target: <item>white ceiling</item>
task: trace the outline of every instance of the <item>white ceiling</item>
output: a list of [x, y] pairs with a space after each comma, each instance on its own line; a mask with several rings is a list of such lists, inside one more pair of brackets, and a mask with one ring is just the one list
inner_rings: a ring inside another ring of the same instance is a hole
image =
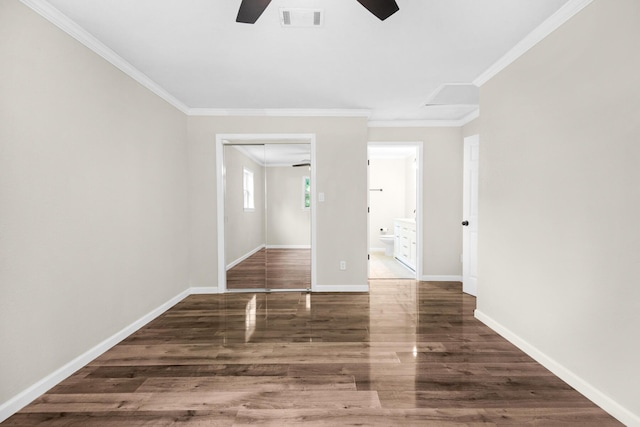
[[[379, 21], [355, 0], [274, 0], [254, 26], [234, 22], [241, 0], [48, 0], [51, 5], [154, 82], [189, 109], [258, 110], [286, 109], [367, 110], [372, 120], [460, 120], [478, 108], [474, 104], [462, 104], [425, 106], [445, 84], [470, 84], [565, 4], [569, 0], [397, 0], [400, 10], [385, 21]], [[285, 28], [280, 25], [279, 12], [280, 7], [321, 8], [324, 12], [324, 22], [320, 28]], [[29, 5], [46, 4], [43, 0], [22, 0]]]
[[411, 156], [414, 157], [417, 155], [417, 146], [411, 146], [399, 145], [393, 144], [395, 145], [370, 145], [368, 148], [368, 155], [369, 159], [404, 159]]
[[311, 161], [311, 147], [309, 143], [290, 143], [259, 141], [254, 141], [250, 143], [239, 141], [233, 141], [234, 145], [224, 145], [228, 149], [235, 148], [262, 166], [271, 167], [277, 167], [290, 166]]

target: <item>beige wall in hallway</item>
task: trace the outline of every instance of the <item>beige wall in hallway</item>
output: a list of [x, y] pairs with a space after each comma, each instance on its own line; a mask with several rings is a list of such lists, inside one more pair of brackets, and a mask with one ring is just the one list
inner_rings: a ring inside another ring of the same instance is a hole
[[311, 213], [309, 208], [303, 210], [303, 177], [311, 175], [308, 167], [270, 167], [266, 167], [267, 181], [267, 246], [309, 246], [311, 242]]
[[[225, 262], [227, 266], [248, 255], [266, 244], [265, 223], [265, 168], [251, 159], [232, 145], [224, 145], [225, 179], [225, 237]], [[254, 188], [254, 208], [251, 212], [244, 209], [244, 196], [243, 177], [245, 168], [253, 172]]]
[[186, 117], [181, 113], [18, 1], [4, 0], [0, 2], [0, 197], [0, 405], [185, 290], [188, 281], [187, 230], [187, 182]]
[[607, 409], [630, 415], [625, 421], [640, 426], [640, 401], [638, 392], [640, 341], [640, 287], [636, 276], [640, 267], [640, 195], [639, 191], [640, 175], [640, 56], [637, 48], [640, 44], [640, 3], [636, 0], [596, 0], [481, 88], [480, 154], [479, 257], [478, 309], [481, 313], [506, 328], [578, 379], [583, 391], [591, 391]]

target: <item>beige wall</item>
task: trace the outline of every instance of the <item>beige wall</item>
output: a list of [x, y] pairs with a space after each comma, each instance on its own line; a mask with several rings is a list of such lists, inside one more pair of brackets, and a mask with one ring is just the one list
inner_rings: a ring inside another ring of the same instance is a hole
[[[369, 218], [369, 248], [383, 250], [385, 246], [379, 238], [383, 234], [394, 234], [394, 218], [414, 218], [413, 213], [407, 215], [407, 162], [403, 159], [370, 159], [369, 174], [369, 189], [382, 189], [382, 192], [370, 191], [369, 198], [370, 213]], [[386, 232], [381, 232], [380, 228], [387, 228]], [[416, 196], [414, 192], [411, 199], [415, 200]]]
[[368, 137], [370, 142], [424, 142], [423, 193], [423, 276], [459, 276], [463, 273], [460, 258], [462, 251], [462, 233], [460, 224], [462, 212], [462, 168], [463, 154], [462, 133], [460, 128], [370, 128]]
[[187, 161], [185, 116], [16, 0], [0, 1], [0, 203], [0, 405], [35, 383], [186, 289], [188, 279], [187, 240]]
[[640, 289], [636, 274], [640, 266], [640, 227], [636, 224], [640, 214], [640, 143], [640, 57], [636, 48], [640, 45], [640, 3], [636, 0], [596, 0], [586, 8], [481, 88], [480, 159], [480, 202], [478, 312], [509, 331], [560, 367], [561, 372], [608, 409], [627, 416], [626, 422], [640, 426], [640, 401], [638, 392], [640, 340]]
[[[224, 146], [225, 190], [224, 194], [225, 200], [225, 262], [227, 267], [232, 263], [236, 263], [266, 244], [265, 223], [265, 168], [241, 152], [234, 146]], [[244, 210], [244, 197], [243, 176], [245, 168], [253, 172], [254, 186], [254, 211]]]
[[[190, 190], [190, 213], [191, 285], [196, 286], [216, 287], [218, 270], [217, 261], [216, 167], [215, 148], [216, 134], [257, 134], [308, 133], [316, 135], [316, 191], [325, 193], [326, 201], [317, 203], [317, 283], [321, 286], [367, 286], [366, 191], [367, 123], [366, 118], [299, 118], [277, 117], [190, 117], [188, 121]], [[347, 271], [339, 271], [339, 263], [342, 259], [347, 262]]]
[[481, 118], [479, 117], [470, 122], [463, 126], [462, 133], [463, 131], [463, 137], [467, 137], [479, 134], [480, 130], [480, 126]]
[[[221, 133], [309, 133], [316, 135], [317, 192], [324, 192], [327, 201], [317, 203], [317, 284], [329, 287], [367, 286], [366, 172], [367, 141], [425, 141], [424, 206], [424, 275], [460, 275], [461, 230], [462, 130], [452, 128], [368, 129], [366, 118], [187, 117], [15, 0], [0, 1], [0, 198], [0, 280], [0, 403], [10, 398], [178, 294], [189, 285], [217, 287], [217, 210], [215, 135]], [[339, 271], [339, 261], [347, 261], [347, 271]]]
[[306, 167], [266, 167], [267, 181], [267, 246], [311, 246], [311, 214], [310, 209], [303, 209], [303, 176], [310, 177], [310, 170]]

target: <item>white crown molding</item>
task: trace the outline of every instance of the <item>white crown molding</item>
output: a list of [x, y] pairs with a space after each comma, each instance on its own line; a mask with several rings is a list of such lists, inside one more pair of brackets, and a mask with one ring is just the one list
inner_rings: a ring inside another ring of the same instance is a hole
[[504, 69], [562, 25], [570, 19], [594, 0], [570, 0], [550, 17], [537, 27], [496, 62], [476, 78], [473, 82], [476, 86], [481, 86]]
[[230, 109], [208, 108], [190, 108], [187, 113], [190, 116], [244, 116], [251, 117], [255, 116], [276, 117], [359, 117], [368, 118], [372, 115], [370, 110], [356, 109]]
[[430, 127], [457, 127], [461, 126], [458, 120], [375, 120], [373, 121], [369, 121], [368, 126], [370, 128], [407, 128]]
[[392, 120], [388, 121], [380, 120], [377, 121], [373, 120], [368, 122], [368, 128], [411, 128], [424, 127], [428, 128], [431, 127], [461, 127], [480, 116], [480, 111], [478, 107], [477, 109], [471, 112], [462, 118], [455, 120]]
[[71, 375], [114, 346], [188, 296], [193, 293], [191, 289], [187, 289], [166, 302], [134, 322], [92, 348], [80, 355], [10, 399], [4, 403], [0, 405], [0, 423], [2, 422]]
[[640, 426], [640, 417], [633, 413], [628, 409], [619, 404], [581, 377], [503, 325], [478, 309], [474, 310], [474, 317], [506, 339], [535, 360], [597, 405], [626, 425], [631, 426]]
[[19, 0], [24, 4], [68, 34], [136, 81], [167, 102], [185, 114], [188, 112], [188, 107], [112, 50], [101, 42], [46, 1], [44, 0]]
[[[81, 27], [44, 0], [19, 0], [24, 4], [68, 34], [158, 96], [182, 112], [190, 116], [251, 116], [274, 117], [357, 117], [370, 118], [372, 114], [371, 110], [357, 109], [230, 109], [208, 108], [190, 108]], [[472, 84], [481, 86], [558, 28], [594, 0], [569, 0], [566, 4], [529, 34], [495, 63], [474, 80]], [[368, 126], [372, 127], [460, 127], [479, 116], [477, 110], [461, 119], [455, 120], [370, 120]]]

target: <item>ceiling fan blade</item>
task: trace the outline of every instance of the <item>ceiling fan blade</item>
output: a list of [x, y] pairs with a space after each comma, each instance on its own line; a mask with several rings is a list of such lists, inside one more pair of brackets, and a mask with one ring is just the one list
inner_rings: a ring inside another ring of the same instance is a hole
[[293, 164], [292, 167], [309, 167], [312, 165], [308, 162], [302, 162], [304, 163]]
[[236, 22], [243, 23], [254, 24], [268, 6], [271, 0], [242, 0], [238, 13], [236, 20]]
[[356, 0], [361, 4], [368, 10], [382, 21], [392, 15], [399, 10], [399, 6], [397, 4], [395, 0]]

